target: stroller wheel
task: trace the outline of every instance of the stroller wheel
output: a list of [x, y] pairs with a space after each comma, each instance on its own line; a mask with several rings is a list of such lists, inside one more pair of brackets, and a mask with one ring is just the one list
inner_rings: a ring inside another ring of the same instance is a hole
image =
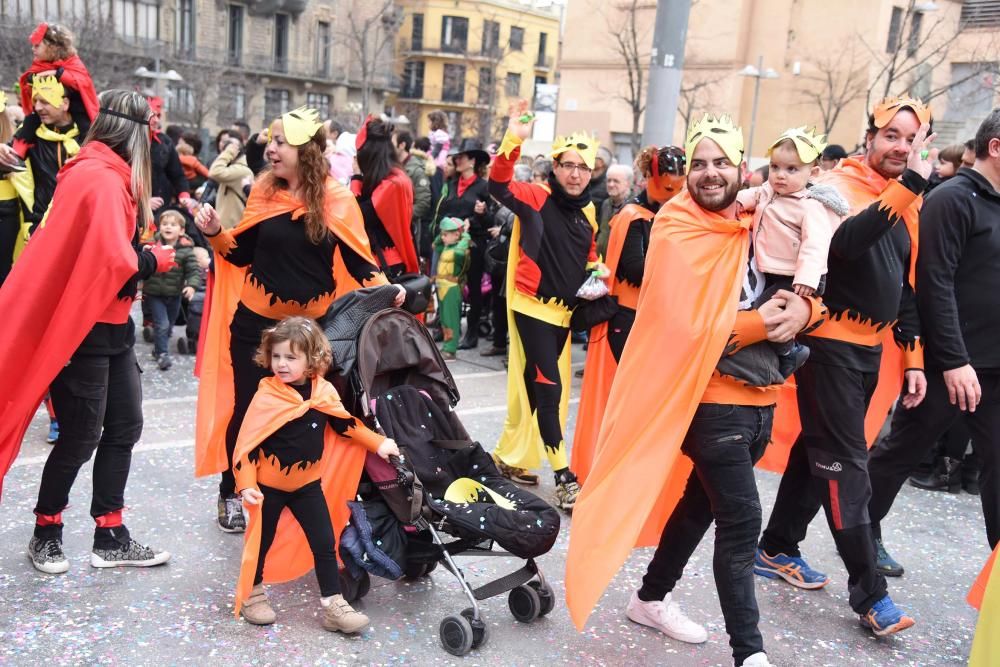
[[534, 589], [537, 593], [540, 599], [541, 605], [539, 616], [545, 616], [553, 610], [555, 602], [555, 596], [553, 590], [547, 584], [543, 585], [540, 581], [530, 581], [527, 585]]
[[462, 615], [450, 615], [442, 620], [439, 627], [439, 636], [444, 649], [455, 656], [463, 656], [471, 650], [474, 639], [474, 632], [468, 619]]
[[473, 639], [472, 648], [475, 649], [485, 643], [488, 637], [488, 629], [486, 623], [481, 619], [477, 621], [474, 617], [474, 609], [470, 607], [462, 610], [461, 615], [469, 621], [473, 631]]
[[342, 593], [346, 601], [353, 602], [362, 598], [370, 591], [371, 582], [369, 574], [365, 571], [359, 579], [354, 579], [347, 569], [343, 569], [339, 571], [339, 577]]
[[539, 616], [542, 608], [542, 604], [539, 594], [534, 588], [527, 585], [520, 585], [510, 591], [508, 598], [508, 605], [512, 614], [517, 621], [524, 623], [531, 623]]
[[432, 566], [425, 563], [415, 562], [413, 563], [407, 563], [407, 564], [404, 570], [404, 576], [409, 579], [418, 579], [427, 575], [432, 568]]

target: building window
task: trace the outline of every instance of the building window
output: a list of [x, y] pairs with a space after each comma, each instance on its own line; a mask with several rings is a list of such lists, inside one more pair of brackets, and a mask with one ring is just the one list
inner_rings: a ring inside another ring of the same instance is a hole
[[419, 99], [423, 98], [423, 91], [425, 63], [422, 61], [407, 61], [404, 65], [404, 69], [401, 94], [403, 98], [415, 99]]
[[306, 94], [306, 106], [315, 109], [319, 112], [321, 118], [327, 118], [330, 116], [331, 108], [331, 96], [326, 94], [314, 93], [311, 92]]
[[220, 125], [227, 125], [238, 120], [246, 120], [247, 105], [246, 104], [246, 92], [244, 86], [237, 84], [230, 84], [220, 87], [221, 96], [219, 102], [219, 106], [218, 121]]
[[228, 6], [228, 36], [227, 40], [228, 60], [229, 64], [234, 65], [241, 65], [242, 61], [244, 18], [244, 6], [232, 4]]
[[515, 97], [519, 97], [521, 88], [521, 74], [509, 72], [507, 75], [505, 88], [507, 96]]
[[893, 7], [892, 10], [886, 48], [886, 52], [890, 54], [894, 53], [900, 48], [900, 38], [902, 29], [903, 15], [903, 9], [899, 7]]
[[289, 36], [289, 16], [286, 14], [279, 13], [274, 16], [275, 24], [273, 49], [274, 59], [274, 70], [280, 72], [287, 72], [288, 68]]
[[421, 51], [423, 47], [424, 17], [423, 14], [413, 14], [412, 17], [411, 44], [411, 49], [414, 51]]
[[242, 85], [236, 84], [231, 87], [233, 102], [234, 120], [244, 120], [247, 118], [246, 107], [246, 93], [245, 89]]
[[60, 20], [59, 0], [42, 0], [44, 14], [43, 18], [54, 22]]
[[193, 90], [189, 87], [174, 85], [168, 86], [168, 92], [165, 102], [165, 106], [168, 112], [180, 115], [189, 116], [193, 114], [195, 109], [194, 94]]
[[489, 105], [494, 98], [495, 83], [493, 70], [489, 67], [481, 67], [479, 69], [478, 98], [478, 104]]
[[466, 66], [455, 64], [445, 64], [444, 68], [442, 92], [442, 101], [449, 102], [464, 102]]
[[[64, 17], [70, 17], [82, 20], [88, 18], [87, 0], [64, 0], [62, 13]], [[94, 16], [95, 20], [102, 17]]]
[[962, 4], [960, 24], [967, 28], [980, 28], [1000, 26], [1000, 3], [996, 0], [966, 0]]
[[468, 25], [468, 19], [463, 17], [446, 16], [442, 17], [441, 50], [454, 53], [465, 53], [467, 49]]
[[922, 22], [923, 12], [914, 12], [911, 17], [911, 22], [907, 45], [907, 55], [911, 57], [916, 55], [920, 42], [920, 33]]
[[511, 27], [509, 45], [511, 51], [523, 51], [524, 37], [524, 29], [519, 27]]
[[316, 68], [318, 76], [330, 77], [331, 61], [331, 25], [327, 22], [319, 22], [317, 30], [316, 55]]
[[500, 25], [498, 22], [486, 20], [484, 21], [482, 42], [481, 49], [481, 55], [496, 56], [499, 52], [499, 45]]
[[547, 33], [543, 32], [539, 34], [539, 44], [536, 65], [542, 67], [546, 67], [550, 65], [546, 62], [547, 54], [546, 52], [547, 48]]
[[283, 114], [290, 110], [291, 92], [286, 89], [265, 89], [265, 108], [264, 112], [265, 118], [265, 122], [269, 123]]
[[181, 54], [192, 55], [195, 47], [195, 5], [194, 0], [179, 0], [177, 12], [177, 28], [176, 32], [178, 49]]
[[113, 7], [113, 16], [116, 33], [127, 41], [156, 41], [159, 37], [159, 6], [152, 4], [148, 4], [134, 0], [114, 0]]

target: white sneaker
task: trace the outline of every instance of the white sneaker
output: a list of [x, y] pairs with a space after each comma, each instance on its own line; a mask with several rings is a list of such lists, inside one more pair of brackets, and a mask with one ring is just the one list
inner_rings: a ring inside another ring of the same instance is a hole
[[745, 659], [742, 663], [743, 667], [775, 667], [769, 660], [765, 652], [758, 652]]
[[633, 593], [626, 610], [627, 617], [636, 623], [654, 628], [674, 639], [688, 643], [697, 644], [707, 641], [708, 636], [704, 627], [690, 620], [683, 612], [678, 604], [672, 601], [671, 594], [667, 595], [663, 601], [656, 601], [646, 602], [639, 599], [636, 591]]

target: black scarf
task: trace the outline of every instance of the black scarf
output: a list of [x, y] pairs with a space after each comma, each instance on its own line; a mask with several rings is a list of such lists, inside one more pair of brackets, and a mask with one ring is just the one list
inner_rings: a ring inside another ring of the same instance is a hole
[[574, 196], [567, 193], [557, 180], [554, 173], [550, 173], [548, 180], [548, 184], [551, 190], [551, 195], [558, 207], [568, 210], [580, 210], [592, 203], [591, 196], [591, 187], [590, 182], [580, 195]]

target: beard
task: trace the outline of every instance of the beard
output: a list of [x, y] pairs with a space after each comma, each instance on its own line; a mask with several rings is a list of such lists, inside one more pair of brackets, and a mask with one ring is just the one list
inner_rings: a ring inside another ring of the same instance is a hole
[[716, 212], [724, 209], [728, 207], [735, 201], [740, 185], [738, 181], [730, 183], [720, 178], [719, 180], [708, 183], [706, 185], [722, 184], [723, 188], [709, 192], [706, 192], [701, 189], [706, 183], [700, 183], [695, 188], [688, 182], [688, 189], [695, 202], [702, 208], [711, 212]]

